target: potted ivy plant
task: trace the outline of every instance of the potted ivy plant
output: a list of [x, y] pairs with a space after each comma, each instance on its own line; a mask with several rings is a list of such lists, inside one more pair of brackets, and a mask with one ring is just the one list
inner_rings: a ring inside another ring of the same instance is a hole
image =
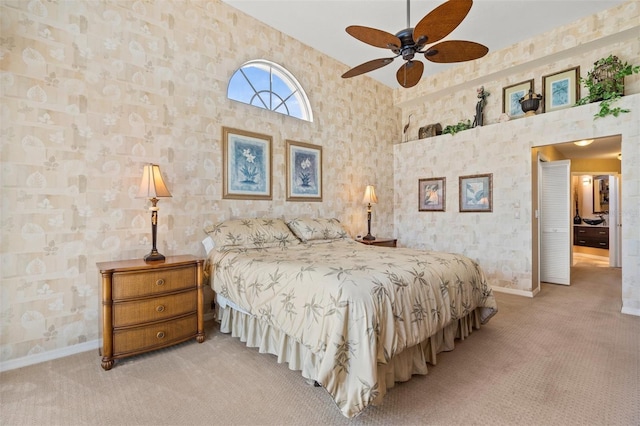
[[622, 62], [618, 57], [612, 54], [605, 58], [600, 59], [594, 63], [594, 68], [588, 73], [586, 78], [580, 78], [580, 83], [584, 85], [590, 93], [576, 102], [576, 105], [583, 105], [594, 102], [600, 102], [600, 110], [593, 116], [596, 118], [612, 115], [616, 117], [623, 113], [627, 113], [631, 110], [611, 105], [624, 95], [624, 78], [629, 75], [640, 73], [640, 66], [635, 66], [626, 62]]

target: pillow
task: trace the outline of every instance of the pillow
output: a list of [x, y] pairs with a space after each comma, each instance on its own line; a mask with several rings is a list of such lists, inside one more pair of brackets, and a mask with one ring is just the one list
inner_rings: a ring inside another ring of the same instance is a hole
[[289, 246], [299, 244], [299, 240], [291, 233], [291, 231], [281, 219], [259, 218], [253, 219], [241, 219], [231, 220], [215, 223], [204, 228], [204, 232], [208, 234], [213, 240], [217, 250], [260, 248], [280, 247], [285, 249]]
[[301, 241], [305, 242], [317, 240], [331, 240], [349, 238], [348, 234], [342, 226], [338, 219], [335, 218], [329, 219], [296, 218], [287, 222], [287, 225], [291, 230]]

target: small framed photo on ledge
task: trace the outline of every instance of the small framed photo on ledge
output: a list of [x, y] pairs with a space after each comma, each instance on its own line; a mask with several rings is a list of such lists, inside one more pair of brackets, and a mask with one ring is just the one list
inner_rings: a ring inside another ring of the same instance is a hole
[[436, 178], [429, 178], [419, 179], [418, 198], [419, 211], [445, 211], [446, 203], [446, 177], [438, 177]]
[[514, 118], [523, 117], [525, 113], [522, 110], [519, 100], [523, 97], [528, 94], [529, 90], [534, 90], [534, 80], [532, 79], [503, 88], [503, 105], [502, 112], [507, 114], [509, 117]]
[[492, 212], [492, 174], [479, 174], [459, 177], [459, 191], [460, 197], [459, 212]]
[[580, 97], [580, 87], [579, 83], [580, 75], [580, 67], [578, 66], [553, 74], [542, 76], [542, 93], [544, 101], [543, 106], [543, 112], [548, 112], [571, 107], [575, 104]]

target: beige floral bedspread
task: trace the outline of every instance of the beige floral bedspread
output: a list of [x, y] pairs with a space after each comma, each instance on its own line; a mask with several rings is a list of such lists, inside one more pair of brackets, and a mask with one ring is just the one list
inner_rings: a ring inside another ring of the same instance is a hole
[[330, 393], [345, 416], [353, 417], [377, 397], [377, 363], [385, 363], [396, 354], [423, 341], [451, 322], [468, 314], [479, 306], [483, 324], [497, 312], [496, 301], [481, 268], [472, 260], [460, 255], [400, 248], [372, 247], [347, 239], [323, 244], [303, 244], [286, 248], [213, 252], [211, 258], [214, 268], [211, 285], [215, 291], [272, 326], [284, 332], [317, 354], [321, 360], [317, 380]]

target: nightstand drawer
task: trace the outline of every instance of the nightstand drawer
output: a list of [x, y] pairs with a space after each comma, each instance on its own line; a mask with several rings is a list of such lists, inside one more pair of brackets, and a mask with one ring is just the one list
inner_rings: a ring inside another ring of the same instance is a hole
[[182, 293], [148, 299], [123, 302], [115, 302], [113, 308], [113, 326], [118, 327], [134, 325], [146, 322], [157, 321], [192, 312], [196, 312], [197, 308], [197, 301], [196, 288]]
[[113, 299], [117, 300], [159, 294], [187, 288], [196, 288], [196, 269], [193, 265], [188, 267], [160, 269], [150, 271], [113, 273]]
[[113, 334], [113, 346], [114, 358], [128, 352], [144, 352], [150, 349], [163, 347], [195, 336], [197, 332], [197, 313], [179, 319], [133, 328], [116, 330]]

